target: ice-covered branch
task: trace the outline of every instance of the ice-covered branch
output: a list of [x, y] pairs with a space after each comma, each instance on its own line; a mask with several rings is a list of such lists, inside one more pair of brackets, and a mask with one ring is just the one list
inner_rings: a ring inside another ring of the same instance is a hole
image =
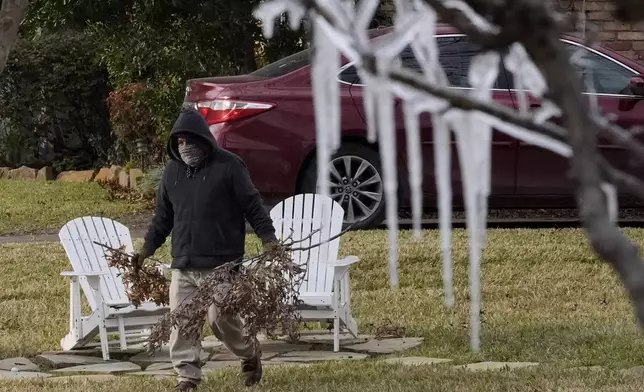
[[[580, 93], [582, 87], [571, 65], [566, 51], [559, 39], [562, 32], [559, 16], [544, 1], [532, 0], [517, 0], [509, 4], [500, 5], [490, 1], [487, 13], [494, 14], [501, 11], [492, 8], [502, 7], [505, 14], [520, 11], [527, 17], [516, 20], [507, 19], [500, 29], [507, 31], [524, 31], [516, 37], [524, 46], [530, 57], [539, 68], [548, 84], [548, 95], [561, 110], [563, 126], [568, 130], [568, 140], [573, 152], [570, 162], [571, 178], [574, 182], [579, 213], [591, 244], [597, 253], [614, 267], [631, 297], [640, 325], [644, 325], [644, 265], [636, 245], [616, 227], [609, 204], [603, 175], [619, 181], [641, 196], [642, 184], [639, 180], [610, 168], [599, 156], [597, 148], [597, 137], [603, 129], [615, 138], [625, 140], [626, 131], [609, 126], [607, 122], [598, 121]], [[619, 1], [621, 7], [630, 7], [634, 13], [642, 13], [640, 1]], [[459, 21], [446, 14], [441, 14], [458, 28]], [[476, 36], [469, 36], [474, 41], [478, 40]], [[644, 18], [642, 14], [638, 19]]]
[[[397, 286], [397, 174], [395, 155], [394, 97], [401, 98], [407, 135], [410, 140], [418, 140], [419, 114], [429, 111], [434, 126], [435, 160], [446, 304], [454, 303], [451, 278], [451, 201], [449, 135], [455, 134], [461, 171], [470, 244], [470, 338], [473, 351], [480, 350], [480, 271], [481, 251], [484, 245], [490, 178], [492, 129], [569, 158], [581, 217], [594, 249], [615, 267], [634, 300], [640, 320], [644, 321], [644, 266], [634, 245], [615, 226], [617, 213], [615, 183], [644, 197], [644, 185], [638, 180], [611, 167], [597, 152], [597, 136], [603, 133], [638, 157], [644, 155], [644, 147], [623, 130], [597, 117], [596, 107], [581, 95], [580, 83], [573, 72], [569, 57], [559, 40], [563, 18], [542, 0], [487, 1], [483, 0], [396, 0], [395, 27], [386, 39], [375, 43], [368, 39], [367, 26], [379, 0], [361, 0], [356, 10], [345, 0], [273, 0], [262, 4], [255, 15], [263, 20], [265, 34], [270, 35], [274, 18], [287, 11], [292, 18], [307, 15], [314, 27], [312, 72], [318, 148], [318, 170], [322, 192], [328, 192], [326, 163], [340, 140], [337, 76], [338, 58], [341, 53], [354, 64], [363, 84], [364, 105], [370, 142], [378, 139], [382, 162], [390, 248], [389, 266], [391, 287]], [[440, 66], [435, 35], [437, 14], [486, 50], [473, 58], [468, 75], [471, 90], [451, 89], [444, 70]], [[516, 111], [493, 102], [491, 89], [497, 77], [501, 60], [517, 85], [529, 91], [518, 97], [522, 110]], [[411, 141], [408, 147], [413, 217], [420, 217], [422, 180], [419, 151]], [[412, 72], [399, 63], [401, 51], [410, 47], [422, 72]], [[541, 110], [528, 111], [527, 94], [543, 101]], [[562, 118], [563, 126], [549, 122], [554, 117]], [[503, 59], [497, 52], [508, 49]]]

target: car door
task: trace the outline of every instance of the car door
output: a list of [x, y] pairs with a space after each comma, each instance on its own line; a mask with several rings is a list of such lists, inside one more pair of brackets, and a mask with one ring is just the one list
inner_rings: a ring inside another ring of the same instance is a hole
[[[580, 79], [586, 75], [594, 81], [594, 91], [587, 88], [583, 93], [587, 98], [595, 102], [604, 116], [609, 115], [615, 116], [615, 123], [628, 130], [636, 125], [641, 125], [642, 113], [644, 109], [642, 98], [631, 93], [629, 88], [630, 78], [638, 73], [636, 71], [603, 53], [572, 41], [563, 39], [563, 41], [571, 55], [584, 61], [582, 62], [572, 61]], [[573, 187], [568, 175], [568, 159], [539, 147], [519, 142], [517, 166], [517, 195], [572, 196]], [[598, 142], [599, 152], [616, 167], [638, 175], [641, 179], [643, 173], [639, 173], [630, 166], [628, 155], [622, 147], [617, 146], [604, 138], [599, 137]], [[533, 97], [530, 101], [530, 106], [537, 107], [540, 103]], [[516, 107], [518, 108], [517, 91], [512, 89]], [[554, 122], [560, 122], [558, 118]]]
[[[470, 89], [468, 78], [469, 67], [472, 59], [480, 50], [468, 40], [466, 36], [458, 34], [437, 36], [437, 41], [439, 49], [439, 60], [444, 69], [453, 88], [464, 90]], [[514, 167], [516, 156], [516, 141], [512, 138], [495, 130], [493, 134], [492, 149], [492, 178], [491, 191], [493, 195], [513, 195], [516, 180]], [[422, 145], [423, 163], [423, 188], [425, 196], [429, 196], [430, 200], [436, 195], [436, 183], [434, 165], [433, 136], [431, 118], [428, 113], [423, 113], [420, 117], [420, 136]], [[401, 100], [396, 98], [395, 107], [395, 122], [399, 155], [399, 165], [406, 167], [407, 154], [405, 126]], [[451, 140], [451, 161], [452, 192], [457, 198], [454, 202], [462, 205], [462, 183], [455, 137], [452, 133]], [[352, 84], [351, 93], [360, 114], [365, 119], [362, 90], [359, 78], [355, 74], [355, 69], [347, 67], [341, 75], [341, 79]], [[502, 68], [493, 92], [493, 99], [511, 108], [513, 104], [507, 82], [506, 72]], [[400, 57], [404, 67], [421, 72], [411, 49], [408, 47], [402, 51]]]

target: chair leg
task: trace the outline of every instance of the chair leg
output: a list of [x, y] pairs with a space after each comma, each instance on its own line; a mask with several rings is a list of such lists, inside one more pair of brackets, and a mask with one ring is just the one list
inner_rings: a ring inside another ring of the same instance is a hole
[[339, 303], [339, 294], [340, 282], [337, 280], [335, 280], [334, 285], [335, 286], [334, 291], [333, 297], [334, 319], [334, 352], [339, 352], [340, 328], [340, 318], [338, 313]]
[[100, 281], [98, 277], [88, 277], [87, 281], [91, 287], [94, 293], [94, 297], [97, 305], [97, 309], [99, 320], [98, 327], [99, 325], [99, 333], [103, 358], [104, 362], [110, 360], [109, 353], [108, 337], [105, 324], [105, 306], [103, 302], [102, 294], [100, 288]]
[[122, 316], [119, 316], [117, 320], [118, 324], [119, 335], [120, 345], [121, 350], [126, 350], [127, 348], [127, 341], [126, 337], [124, 324]]

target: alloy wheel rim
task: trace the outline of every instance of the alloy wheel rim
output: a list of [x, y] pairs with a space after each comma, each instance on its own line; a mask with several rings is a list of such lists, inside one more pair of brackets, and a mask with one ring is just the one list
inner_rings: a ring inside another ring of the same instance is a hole
[[381, 205], [383, 197], [383, 183], [380, 175], [375, 166], [365, 159], [357, 156], [347, 155], [330, 160], [330, 176], [329, 180], [330, 192], [330, 197], [340, 204], [345, 211], [344, 221], [348, 224], [352, 224], [370, 217]]

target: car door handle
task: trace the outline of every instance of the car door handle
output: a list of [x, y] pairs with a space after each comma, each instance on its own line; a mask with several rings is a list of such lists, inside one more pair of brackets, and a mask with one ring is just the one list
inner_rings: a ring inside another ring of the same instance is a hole
[[532, 104], [530, 104], [530, 107], [533, 108], [539, 108], [543, 105], [536, 103]]

